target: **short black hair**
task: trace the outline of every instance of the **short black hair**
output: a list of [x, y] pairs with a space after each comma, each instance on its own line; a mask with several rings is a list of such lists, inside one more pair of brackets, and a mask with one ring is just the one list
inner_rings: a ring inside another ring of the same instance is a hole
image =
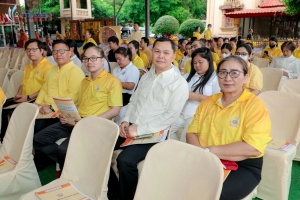
[[134, 22], [134, 24], [138, 24], [136, 25], [140, 26], [140, 23], [138, 22]]
[[38, 47], [40, 50], [43, 49], [43, 45], [42, 42], [36, 39], [29, 39], [25, 44], [25, 49], [27, 49], [28, 45], [32, 43], [36, 42]]
[[165, 37], [161, 37], [157, 39], [156, 39], [153, 45], [153, 49], [154, 48], [157, 42], [168, 42], [172, 45], [171, 46], [174, 53], [176, 50], [176, 45], [173, 41], [173, 40], [170, 39]]
[[125, 57], [128, 56], [130, 61], [132, 61], [132, 52], [130, 48], [120, 47], [113, 53], [116, 54], [120, 54]]
[[117, 44], [118, 46], [119, 44], [119, 40], [116, 36], [112, 36], [108, 38], [108, 42], [112, 42]]
[[236, 41], [236, 37], [232, 37], [231, 39], [230, 37], [230, 42], [235, 42], [236, 44], [237, 39]]
[[283, 48], [286, 47], [292, 52], [294, 52], [296, 48], [295, 44], [291, 41], [287, 41], [285, 42], [281, 45], [281, 49], [283, 52]]
[[232, 46], [228, 43], [224, 43], [221, 47], [221, 51], [223, 49], [228, 49], [231, 53], [232, 49]]
[[42, 49], [46, 51], [47, 51], [47, 57], [50, 56], [52, 56], [52, 52], [49, 46], [46, 42], [42, 42], [42, 47], [43, 45]]
[[83, 51], [84, 51], [90, 47], [92, 46], [96, 46], [94, 43], [90, 42], [86, 43], [83, 47]]
[[68, 51], [70, 48], [70, 47], [66, 41], [62, 40], [54, 40], [52, 45], [53, 49], [55, 45], [60, 44], [64, 44], [67, 48], [68, 46]]
[[191, 37], [190, 41], [192, 42], [198, 39], [196, 38], [198, 37]]
[[148, 47], [149, 43], [149, 39], [147, 37], [143, 37], [140, 39], [144, 40], [144, 41], [147, 45]]
[[252, 53], [252, 50], [250, 46], [244, 43], [239, 45], [238, 45], [236, 49], [238, 49], [242, 47], [245, 48], [249, 55], [249, 57]]
[[274, 42], [278, 43], [278, 41], [277, 37], [273, 36], [268, 40], [271, 41], [276, 41]]

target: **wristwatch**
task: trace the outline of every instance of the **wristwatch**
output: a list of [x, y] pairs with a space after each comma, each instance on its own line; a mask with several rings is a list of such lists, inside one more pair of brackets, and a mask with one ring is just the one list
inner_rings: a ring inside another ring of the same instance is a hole
[[54, 108], [53, 108], [51, 104], [49, 107], [51, 111], [55, 112]]
[[31, 101], [32, 100], [28, 94], [27, 99], [27, 101]]
[[209, 148], [205, 148], [205, 151], [210, 152], [210, 149]]

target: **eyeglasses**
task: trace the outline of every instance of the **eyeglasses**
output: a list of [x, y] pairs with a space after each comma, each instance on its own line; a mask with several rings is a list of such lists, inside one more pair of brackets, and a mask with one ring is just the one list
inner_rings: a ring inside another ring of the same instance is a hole
[[102, 57], [93, 57], [87, 58], [89, 57], [85, 57], [81, 60], [85, 63], [89, 62], [89, 59], [92, 63], [93, 62], [97, 61], [98, 58], [104, 58]]
[[36, 50], [40, 48], [27, 48], [26, 51], [28, 54], [30, 51], [34, 52], [38, 51]]
[[249, 54], [244, 52], [243, 53], [237, 52], [235, 52], [235, 55], [238, 56], [242, 55], [243, 56], [247, 56]]
[[52, 53], [54, 55], [59, 54], [57, 53], [63, 54], [67, 51], [71, 51], [69, 50], [64, 49], [60, 49], [58, 50], [53, 50]]
[[241, 74], [239, 73], [243, 73], [243, 72], [236, 70], [234, 70], [229, 72], [225, 71], [220, 71], [217, 73], [219, 78], [222, 79], [226, 78], [228, 74], [230, 74], [228, 75], [232, 78], [236, 78]]

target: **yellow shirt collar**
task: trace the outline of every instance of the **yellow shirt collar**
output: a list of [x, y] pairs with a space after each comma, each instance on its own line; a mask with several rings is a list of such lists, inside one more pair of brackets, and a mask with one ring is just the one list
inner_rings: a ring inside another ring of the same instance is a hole
[[[47, 60], [45, 57], [37, 64], [36, 68], [37, 67], [46, 62]], [[33, 63], [32, 60], [29, 64], [30, 68], [33, 69]]]
[[[253, 94], [250, 92], [249, 92], [245, 89], [244, 88], [243, 92], [240, 97], [238, 97], [237, 101], [240, 102], [246, 101], [250, 99]], [[223, 91], [222, 93], [217, 93], [219, 94], [212, 95], [212, 97], [211, 97], [214, 102], [216, 102], [216, 104], [218, 103], [220, 98], [222, 98], [223, 94]]]
[[[103, 77], [109, 73], [104, 69], [98, 76], [97, 79], [99, 79]], [[90, 81], [94, 81], [91, 79], [91, 75], [87, 77], [86, 80]]]

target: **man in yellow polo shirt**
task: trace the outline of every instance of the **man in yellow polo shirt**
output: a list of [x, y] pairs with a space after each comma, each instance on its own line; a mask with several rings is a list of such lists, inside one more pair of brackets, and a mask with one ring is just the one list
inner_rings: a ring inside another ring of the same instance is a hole
[[[55, 60], [58, 65], [51, 68], [48, 73], [45, 83], [44, 83], [36, 100], [35, 103], [40, 106], [40, 114], [44, 115], [45, 114], [53, 113], [58, 110], [56, 106], [52, 97], [65, 98], [72, 98], [75, 103], [77, 103], [78, 97], [78, 93], [82, 79], [85, 77], [83, 71], [76, 65], [70, 60], [71, 54], [69, 45], [65, 41], [61, 40], [56, 40], [53, 44], [53, 49], [52, 53]], [[35, 127], [35, 133], [54, 123], [58, 121], [55, 117], [54, 119], [40, 119], [36, 120]]]
[[[91, 73], [90, 76], [82, 80], [78, 96], [77, 107], [78, 105], [78, 111], [81, 117], [86, 117], [91, 115], [111, 119], [119, 114], [122, 104], [122, 86], [118, 78], [108, 73], [103, 66], [105, 59], [103, 50], [95, 46], [92, 46], [87, 49], [84, 54], [83, 61], [86, 65], [87, 70]], [[34, 137], [34, 148], [37, 150], [42, 152], [56, 162], [59, 161], [61, 169], [62, 169], [68, 145], [69, 139], [73, 126], [67, 124], [66, 116], [60, 116], [60, 122], [51, 125], [39, 132]], [[59, 146], [55, 143], [57, 139], [69, 137]], [[77, 119], [78, 122], [81, 119]]]
[[[25, 50], [31, 62], [25, 67], [21, 85], [20, 86], [17, 93], [12, 101], [7, 103], [11, 104], [25, 102], [35, 99], [38, 95], [42, 86], [44, 83], [49, 70], [52, 68], [52, 64], [43, 56], [42, 42], [35, 39], [31, 39], [26, 42], [25, 46]], [[10, 116], [15, 109], [4, 109], [2, 113], [2, 125], [0, 139], [3, 139], [8, 125], [8, 116]]]
[[212, 26], [213, 25], [209, 24], [208, 23], [207, 30], [204, 31], [204, 37], [207, 41], [208, 40], [212, 39], [212, 31], [211, 30]]
[[3, 104], [5, 99], [5, 95], [1, 87], [0, 88], [0, 104], [2, 108], [2, 104]]

